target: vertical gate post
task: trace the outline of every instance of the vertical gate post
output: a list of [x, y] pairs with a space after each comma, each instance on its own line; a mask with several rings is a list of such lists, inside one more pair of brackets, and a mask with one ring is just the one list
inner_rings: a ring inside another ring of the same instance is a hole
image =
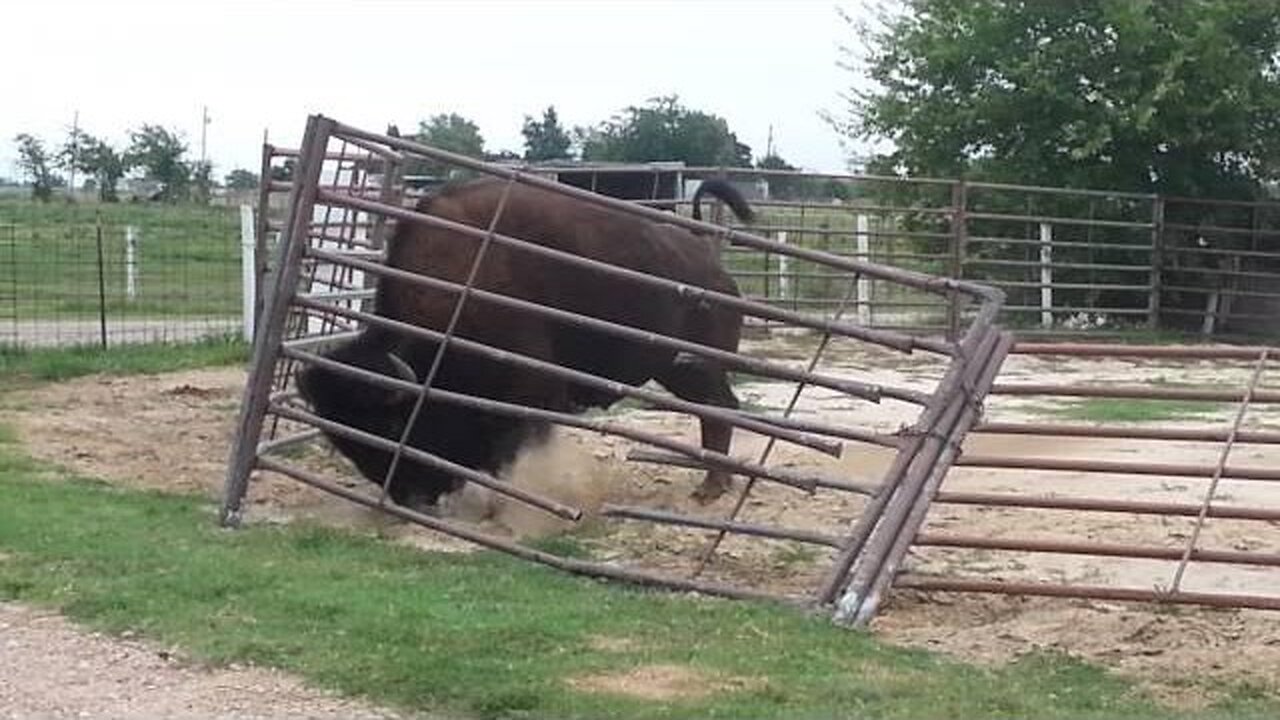
[[[856, 281], [856, 298], [857, 315], [859, 323], [865, 326], [871, 326], [873, 321], [871, 302], [871, 281], [863, 275], [859, 275]], [[861, 261], [870, 261], [869, 242], [869, 219], [867, 214], [859, 213], [856, 217], [856, 257]]]
[[1162, 195], [1158, 195], [1153, 198], [1152, 204], [1151, 235], [1151, 251], [1150, 258], [1151, 266], [1149, 278], [1150, 289], [1147, 318], [1147, 325], [1150, 330], [1158, 330], [1161, 305], [1163, 251], [1165, 243], [1165, 199]]
[[137, 227], [130, 225], [125, 227], [126, 235], [125, 255], [126, 275], [126, 299], [131, 302], [136, 300], [137, 292]]
[[1053, 233], [1051, 224], [1043, 221], [1039, 226], [1040, 254], [1040, 282], [1041, 326], [1046, 329], [1052, 328], [1053, 322], [1053, 280], [1052, 247]]
[[262, 428], [273, 380], [272, 370], [279, 357], [291, 299], [296, 291], [301, 271], [302, 259], [309, 240], [309, 230], [328, 143], [335, 121], [315, 114], [309, 119], [290, 198], [288, 224], [280, 243], [273, 291], [266, 297], [258, 341], [253, 346], [251, 366], [242, 398], [241, 410], [226, 479], [220, 519], [224, 526], [238, 525], [250, 473], [254, 469], [258, 441]]
[[254, 214], [252, 206], [243, 203], [240, 207], [241, 251], [242, 314], [242, 337], [246, 342], [253, 343], [257, 309], [257, 272], [255, 228]]
[[[955, 280], [962, 279], [964, 258], [967, 242], [967, 183], [962, 179], [954, 182], [952, 186], [951, 230], [951, 254], [949, 272], [950, 277]], [[948, 339], [955, 343], [960, 336], [960, 294], [954, 291], [950, 294], [948, 308]]]

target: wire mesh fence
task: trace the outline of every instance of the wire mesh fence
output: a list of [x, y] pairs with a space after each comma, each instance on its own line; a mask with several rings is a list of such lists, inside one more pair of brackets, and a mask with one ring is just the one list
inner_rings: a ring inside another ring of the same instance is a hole
[[242, 294], [240, 222], [236, 209], [192, 206], [68, 204], [11, 200], [0, 202], [0, 345], [26, 347], [187, 341], [242, 332]]

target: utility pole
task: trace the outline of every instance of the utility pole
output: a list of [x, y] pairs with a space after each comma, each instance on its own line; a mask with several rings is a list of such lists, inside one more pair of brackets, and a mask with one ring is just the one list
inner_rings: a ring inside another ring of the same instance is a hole
[[774, 153], [774, 143], [773, 126], [771, 123], [768, 128], [767, 147], [765, 157], [772, 157]]
[[75, 175], [79, 157], [78, 134], [78, 119], [79, 113], [76, 109], [73, 114], [72, 137], [72, 156], [69, 170], [68, 191], [68, 196], [71, 200], [75, 198]]
[[202, 106], [201, 140], [200, 143], [200, 158], [202, 166], [207, 160], [207, 127], [211, 121], [208, 114], [208, 110], [207, 106]]

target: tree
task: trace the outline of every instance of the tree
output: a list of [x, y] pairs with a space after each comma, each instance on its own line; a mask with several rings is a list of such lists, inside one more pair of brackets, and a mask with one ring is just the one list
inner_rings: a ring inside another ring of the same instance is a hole
[[[126, 171], [125, 160], [122, 155], [104, 141], [78, 129], [73, 129], [59, 154], [59, 160], [62, 166], [85, 174], [92, 179], [100, 201], [105, 202], [118, 202], [117, 184]], [[86, 181], [86, 189], [90, 185]]]
[[849, 92], [848, 115], [833, 122], [850, 137], [891, 139], [897, 148], [879, 166], [915, 174], [961, 175], [1026, 183], [1163, 191], [1181, 194], [1246, 194], [1277, 175], [1280, 133], [1280, 82], [1275, 59], [1280, 48], [1280, 17], [1272, 3], [1255, 0], [1008, 2], [1000, 0], [905, 0], [902, 13], [881, 15], [877, 26], [852, 24], [869, 53], [860, 61], [846, 48], [846, 68], [871, 78], [879, 87]]
[[53, 189], [64, 182], [53, 172], [50, 159], [42, 141], [26, 133], [20, 133], [15, 138], [18, 148], [18, 164], [31, 183], [33, 197], [42, 202], [51, 201]]
[[190, 196], [193, 201], [199, 204], [209, 204], [216, 181], [213, 176], [213, 167], [211, 162], [204, 160], [190, 164], [191, 174]]
[[[420, 122], [415, 140], [435, 148], [479, 159], [484, 157], [484, 141], [476, 124], [470, 120], [455, 113], [443, 113], [432, 116], [429, 120]], [[431, 161], [422, 161], [409, 164], [406, 172], [411, 175], [422, 174], [455, 176], [459, 169], [446, 163]]]
[[160, 198], [171, 203], [187, 198], [194, 168], [183, 159], [188, 147], [177, 134], [157, 125], [144, 125], [140, 128], [130, 132], [131, 144], [125, 155], [126, 165], [132, 168], [141, 168], [144, 178], [160, 184]]
[[645, 107], [630, 106], [618, 115], [594, 128], [577, 130], [584, 160], [622, 161], [626, 162], [681, 161], [694, 166], [717, 166], [751, 167], [751, 152], [748, 146], [740, 142], [723, 118], [683, 107], [676, 96], [652, 98]]
[[259, 176], [251, 171], [241, 168], [237, 168], [226, 175], [224, 179], [224, 184], [228, 189], [240, 191], [257, 189], [259, 186]]
[[561, 126], [555, 109], [553, 105], [544, 109], [541, 121], [525, 116], [522, 132], [525, 139], [524, 159], [529, 161], [562, 160], [571, 158], [570, 150], [572, 143], [572, 139], [567, 131]]

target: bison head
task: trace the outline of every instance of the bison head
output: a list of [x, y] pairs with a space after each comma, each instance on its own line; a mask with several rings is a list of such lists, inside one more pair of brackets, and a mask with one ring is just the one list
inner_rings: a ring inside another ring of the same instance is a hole
[[[451, 404], [437, 398], [425, 403], [407, 439], [407, 444], [468, 468], [493, 473], [513, 460], [518, 450], [529, 440], [545, 437], [547, 426]], [[396, 442], [402, 437], [417, 398], [413, 393], [384, 388], [323, 367], [309, 366], [297, 373], [297, 386], [301, 395], [320, 417]], [[363, 335], [325, 355], [328, 359], [383, 375], [422, 382], [414, 366], [428, 368], [435, 346], [415, 346], [393, 352], [388, 344], [373, 336]], [[440, 496], [458, 489], [464, 482], [453, 474], [402, 456], [388, 490], [394, 502], [408, 507], [433, 508]], [[382, 485], [390, 466], [393, 453], [326, 431], [327, 438], [369, 481]], [[436, 379], [436, 387], [472, 394], [484, 394], [483, 388], [460, 386], [447, 359]]]

